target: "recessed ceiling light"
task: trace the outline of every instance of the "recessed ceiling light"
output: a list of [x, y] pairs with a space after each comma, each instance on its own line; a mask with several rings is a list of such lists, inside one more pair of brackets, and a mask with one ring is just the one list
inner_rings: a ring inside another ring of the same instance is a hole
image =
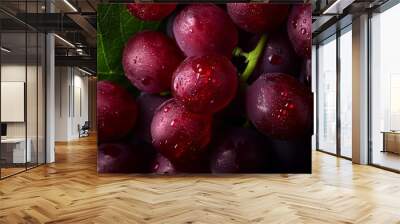
[[69, 6], [74, 12], [78, 12], [78, 10], [67, 0], [63, 0], [65, 4]]
[[90, 76], [94, 75], [93, 74], [79, 67], [78, 66], [78, 70]]
[[76, 48], [76, 46], [62, 37], [57, 34], [54, 34], [54, 36], [69, 46], [73, 48]]
[[12, 51], [4, 47], [1, 47], [1, 49], [0, 47], [1, 51], [8, 53], [9, 53]]

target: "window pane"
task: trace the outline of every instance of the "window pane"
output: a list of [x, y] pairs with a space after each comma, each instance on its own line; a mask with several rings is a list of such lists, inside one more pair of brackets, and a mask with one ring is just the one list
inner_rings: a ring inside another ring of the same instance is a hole
[[341, 155], [351, 158], [352, 156], [352, 34], [351, 30], [341, 35], [340, 40], [340, 67], [341, 71], [340, 76], [340, 110], [341, 132]]
[[372, 19], [372, 70], [371, 79], [372, 97], [371, 101], [372, 139], [372, 163], [387, 167], [394, 169], [400, 170], [400, 113], [399, 109], [400, 81], [400, 66], [398, 54], [400, 51], [399, 38], [400, 40], [400, 30], [393, 27], [397, 27], [400, 20], [400, 3], [392, 8], [380, 14], [374, 15]]
[[336, 153], [336, 38], [332, 36], [332, 40], [324, 44], [319, 46], [318, 51], [318, 89], [323, 91], [318, 91], [318, 114], [319, 112], [318, 120], [318, 145], [319, 149], [332, 153]]

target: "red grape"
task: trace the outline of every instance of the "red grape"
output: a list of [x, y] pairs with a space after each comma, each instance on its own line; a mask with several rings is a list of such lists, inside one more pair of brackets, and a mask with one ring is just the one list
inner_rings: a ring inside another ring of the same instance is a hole
[[212, 4], [198, 4], [196, 5], [190, 5], [184, 8], [176, 17], [173, 26], [173, 30], [176, 41], [183, 52], [188, 56], [198, 56], [214, 54], [219, 54], [231, 58], [232, 52], [238, 41], [238, 34], [236, 28], [224, 10]]
[[99, 81], [97, 84], [97, 110], [98, 132], [98, 137], [100, 142], [112, 141], [120, 139], [124, 137], [131, 131], [134, 126], [136, 122], [137, 114], [137, 106], [135, 101], [133, 97], [124, 89], [120, 86], [112, 82], [108, 81]]
[[147, 4], [135, 3], [128, 3], [127, 7], [130, 13], [136, 17], [142, 20], [149, 21], [156, 21], [161, 20], [168, 16], [176, 8], [176, 4], [153, 4], [155, 3], [150, 4], [146, 3]]
[[246, 97], [246, 107], [248, 116], [251, 121], [258, 130], [268, 136], [281, 139], [290, 139], [301, 138], [305, 136], [310, 136], [312, 128], [313, 114], [312, 95], [310, 91], [297, 80], [288, 74], [271, 73], [261, 75], [248, 89]]
[[149, 172], [150, 168], [149, 164], [152, 159], [152, 152], [142, 145], [138, 145], [130, 143], [124, 142], [118, 143], [104, 143], [99, 145], [98, 154], [97, 161], [98, 159], [98, 165], [97, 170], [101, 173], [121, 173], [144, 172]]
[[122, 62], [126, 76], [131, 82], [135, 86], [140, 90], [149, 93], [157, 93], [169, 90], [171, 83], [171, 78], [174, 71], [183, 59], [183, 56], [176, 44], [167, 36], [161, 32], [149, 31], [144, 31], [137, 34], [130, 39], [126, 45], [123, 54]]
[[294, 76], [297, 75], [299, 64], [299, 59], [296, 54], [292, 47], [291, 43], [286, 34], [282, 32], [276, 32], [268, 36], [267, 43], [263, 53], [259, 60], [256, 70], [250, 78], [250, 82], [256, 80], [261, 74], [268, 73], [284, 73], [289, 74]]
[[262, 172], [266, 166], [266, 152], [264, 140], [265, 137], [261, 136], [256, 132], [251, 129], [239, 128], [235, 128], [229, 130], [217, 143], [211, 159], [211, 171], [214, 173], [249, 173]]
[[189, 57], [178, 67], [173, 76], [172, 92], [175, 98], [180, 101], [191, 111], [198, 113], [212, 113], [220, 110], [228, 105], [231, 100], [235, 97], [238, 81], [236, 69], [230, 61], [224, 56], [213, 55], [209, 56]]
[[202, 154], [206, 151], [206, 147], [210, 141], [211, 135], [211, 115], [194, 114], [189, 111], [180, 103], [174, 99], [170, 99], [159, 106], [155, 112], [151, 126], [151, 133], [154, 147], [164, 156], [170, 160], [173, 164], [179, 168], [191, 168], [193, 161], [199, 160]]
[[312, 32], [312, 10], [310, 4], [304, 4], [298, 5], [293, 6], [288, 18], [287, 29], [288, 34], [294, 48], [294, 49], [298, 55], [309, 59], [311, 58]]
[[228, 13], [236, 25], [247, 32], [256, 33], [271, 32], [278, 28], [286, 20], [289, 10], [288, 5], [269, 4], [247, 3], [228, 3], [227, 6]]

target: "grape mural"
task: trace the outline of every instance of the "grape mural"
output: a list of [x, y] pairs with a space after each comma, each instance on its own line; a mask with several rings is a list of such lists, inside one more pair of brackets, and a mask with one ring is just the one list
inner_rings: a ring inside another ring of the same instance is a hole
[[313, 96], [311, 90], [310, 68], [311, 42], [311, 4], [293, 5], [265, 3], [230, 3], [226, 4], [196, 3], [175, 4], [171, 3], [130, 3], [126, 4], [101, 4], [98, 8], [97, 38], [98, 88], [97, 96], [98, 136], [98, 173], [145, 173], [159, 175], [174, 175], [188, 173], [210, 173], [214, 174], [241, 173], [311, 173], [311, 137], [313, 133]]

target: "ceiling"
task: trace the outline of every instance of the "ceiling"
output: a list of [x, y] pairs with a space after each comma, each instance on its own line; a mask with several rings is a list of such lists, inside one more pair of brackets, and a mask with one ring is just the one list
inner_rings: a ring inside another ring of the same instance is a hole
[[[8, 56], [12, 55], [21, 57], [27, 54], [34, 54], [37, 50], [36, 41], [31, 42], [32, 37], [28, 34], [28, 38], [25, 41], [25, 31], [54, 32], [61, 38], [55, 38], [56, 51], [60, 64], [77, 63], [81, 60], [85, 65], [91, 64], [90, 68], [95, 71], [96, 65], [96, 9], [98, 4], [102, 3], [127, 2], [123, 0], [119, 1], [111, 0], [48, 0], [51, 4], [46, 7], [45, 0], [0, 0], [0, 18], [2, 33], [2, 45], [13, 50]], [[336, 30], [338, 25], [345, 26], [347, 21], [351, 23], [351, 16], [355, 16], [359, 13], [382, 4], [388, 0], [306, 0], [313, 3], [313, 36], [314, 42], [327, 36]], [[27, 50], [25, 50], [26, 41], [28, 44]], [[349, 16], [346, 21], [345, 16]]]

